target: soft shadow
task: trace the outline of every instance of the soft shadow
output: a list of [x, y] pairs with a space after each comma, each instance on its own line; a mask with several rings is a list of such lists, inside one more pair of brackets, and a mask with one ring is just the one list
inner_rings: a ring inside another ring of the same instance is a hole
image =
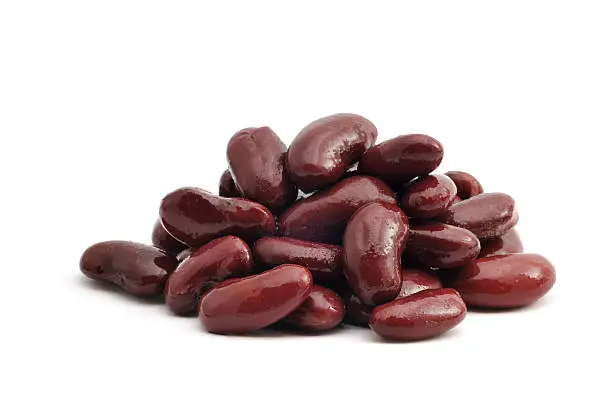
[[401, 344], [406, 345], [421, 345], [427, 343], [436, 342], [440, 342], [448, 340], [455, 340], [461, 335], [461, 331], [457, 329], [453, 329], [438, 336], [433, 337], [415, 340], [404, 341], [396, 340], [389, 340], [382, 337], [377, 334], [373, 331], [369, 331], [370, 334], [367, 335], [367, 341], [377, 343], [395, 345]]
[[543, 297], [545, 298], [540, 299], [534, 303], [525, 306], [503, 309], [496, 309], [488, 308], [473, 306], [468, 306], [468, 311], [470, 312], [483, 314], [494, 313], [492, 314], [507, 313], [520, 313], [530, 311], [535, 311], [541, 308], [549, 306], [551, 301], [549, 298]]
[[164, 305], [163, 295], [152, 297], [139, 297], [132, 295], [118, 287], [112, 284], [85, 278], [81, 277], [78, 277], [78, 284], [82, 287], [103, 294], [108, 294], [117, 296], [134, 303], [150, 305]]
[[[343, 328], [339, 326], [331, 330], [319, 332], [309, 332], [303, 331], [287, 326], [283, 326], [276, 324], [275, 325], [259, 330], [253, 332], [242, 334], [226, 334], [212, 333], [208, 332], [210, 334], [227, 337], [233, 339], [266, 339], [283, 337], [286, 338], [300, 338], [306, 336], [310, 337], [321, 336], [328, 336], [341, 333]], [[201, 324], [199, 327], [201, 332], [207, 332], [204, 327]]]

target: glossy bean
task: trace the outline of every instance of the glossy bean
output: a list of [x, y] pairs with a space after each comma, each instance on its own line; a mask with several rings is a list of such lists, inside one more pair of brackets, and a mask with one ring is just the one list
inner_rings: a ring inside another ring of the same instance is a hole
[[197, 310], [198, 300], [203, 293], [226, 279], [246, 276], [251, 273], [253, 266], [253, 260], [249, 246], [242, 240], [233, 236], [225, 236], [212, 241], [194, 251], [187, 259], [180, 263], [175, 272], [169, 276], [165, 289], [165, 303], [175, 314], [182, 315], [193, 313]]
[[481, 245], [481, 249], [479, 257], [483, 257], [496, 255], [516, 253], [523, 253], [523, 246], [519, 234], [514, 227], [502, 236], [484, 241]]
[[215, 238], [227, 235], [233, 235], [251, 242], [265, 235], [272, 235], [275, 230], [275, 222], [272, 213], [263, 205], [242, 198], [225, 198], [216, 196], [202, 189], [191, 187], [186, 187], [175, 190], [162, 199], [159, 215], [165, 229], [176, 239], [191, 247], [200, 247]]
[[554, 285], [556, 277], [553, 265], [541, 255], [521, 253], [491, 256], [479, 259], [460, 269], [450, 282], [450, 286], [456, 289], [460, 292], [466, 303], [473, 306], [498, 309], [518, 307], [527, 305], [537, 300], [546, 294]]
[[164, 228], [159, 219], [155, 222], [151, 237], [153, 246], [161, 249], [169, 254], [178, 255], [179, 253], [187, 248], [187, 246], [177, 240], [168, 233]]
[[353, 114], [337, 114], [316, 120], [305, 127], [295, 138], [289, 148], [287, 159], [287, 167], [291, 179], [301, 190], [308, 192], [330, 185], [338, 181], [350, 166], [357, 162], [367, 149], [374, 145], [377, 137], [377, 129], [370, 121], [361, 116]]
[[248, 199], [258, 202], [266, 206], [273, 212], [277, 212], [295, 200], [297, 195], [297, 188], [289, 179], [285, 166], [287, 148], [278, 136], [268, 127], [242, 129], [234, 134], [227, 145], [227, 159], [232, 176], [236, 186], [241, 195]]
[[348, 222], [343, 239], [343, 251], [344, 274], [353, 291], [364, 304], [370, 305], [379, 304], [394, 299], [399, 293], [401, 286], [400, 259], [408, 236], [408, 220], [405, 214], [395, 204], [375, 202], [366, 205], [357, 210]]
[[229, 169], [224, 171], [220, 179], [219, 184], [219, 196], [231, 198], [232, 197], [241, 197], [241, 195], [237, 188], [233, 179], [231, 173]]
[[375, 178], [364, 176], [352, 176], [339, 182], [331, 188], [318, 192], [296, 203], [281, 215], [279, 219], [279, 231], [280, 235], [308, 241], [336, 244], [341, 241], [346, 224], [355, 211], [365, 204], [372, 202], [382, 202], [395, 203], [395, 193], [383, 182]]
[[457, 188], [457, 195], [462, 199], [467, 199], [477, 195], [483, 193], [483, 188], [479, 181], [475, 177], [468, 173], [459, 171], [449, 171], [444, 174], [449, 177], [453, 181]]
[[155, 247], [133, 242], [123, 241], [107, 241], [91, 245], [82, 255], [80, 261], [80, 269], [88, 278], [111, 283], [136, 296], [153, 296], [161, 294], [169, 273], [175, 270], [178, 264], [177, 258]]
[[471, 232], [465, 229], [441, 223], [430, 222], [423, 224], [414, 224], [411, 226], [405, 256], [414, 258], [420, 263], [430, 268], [438, 268], [445, 269], [454, 268], [465, 265], [476, 258], [480, 251], [480, 243], [477, 237]]
[[409, 135], [402, 135], [383, 142], [369, 149], [360, 160], [359, 169], [361, 173], [378, 177], [389, 183], [393, 187], [399, 186], [418, 176], [427, 175], [436, 169], [442, 160], [444, 153], [442, 145], [439, 141], [429, 136], [420, 134], [413, 134]]
[[444, 175], [436, 174], [418, 178], [410, 183], [407, 187], [401, 199], [401, 205], [409, 218], [426, 219], [430, 219], [435, 217], [441, 213], [451, 205], [456, 195], [457, 190], [455, 185], [450, 178]]
[[267, 266], [275, 266], [283, 264], [295, 264], [304, 266], [312, 273], [313, 279], [316, 283], [327, 283], [335, 280], [342, 276], [342, 247], [335, 245], [316, 243], [284, 237], [264, 237], [255, 242], [253, 251], [257, 263]]
[[293, 312], [283, 319], [282, 322], [302, 330], [309, 331], [322, 331], [329, 330], [337, 326], [343, 320], [345, 312], [343, 300], [333, 291], [324, 287], [314, 285], [310, 294], [303, 304]]
[[378, 334], [385, 339], [401, 341], [418, 340], [437, 336], [455, 327], [466, 317], [466, 306], [458, 292], [453, 289], [443, 288], [441, 289], [425, 290], [409, 296], [376, 307], [373, 311], [369, 323], [370, 327]]
[[472, 232], [481, 240], [489, 239], [502, 236], [512, 228], [518, 222], [518, 214], [515, 209], [515, 204], [513, 199], [508, 195], [501, 193], [483, 193], [455, 204], [446, 209], [437, 219], [437, 221], [467, 229]]
[[302, 266], [285, 264], [259, 274], [237, 279], [233, 279], [223, 282], [203, 295], [199, 304], [199, 319], [204, 328], [209, 332], [225, 334], [239, 334], [251, 332], [268, 326], [282, 319], [298, 308], [309, 296], [312, 289], [312, 277], [309, 271]]

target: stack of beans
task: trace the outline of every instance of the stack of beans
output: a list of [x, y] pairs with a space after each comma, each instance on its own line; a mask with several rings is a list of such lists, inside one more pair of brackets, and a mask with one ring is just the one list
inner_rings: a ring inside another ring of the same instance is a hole
[[526, 254], [514, 228], [518, 217], [512, 197], [501, 193], [484, 193], [480, 183], [468, 173], [456, 171], [431, 175], [443, 159], [443, 147], [435, 138], [420, 134], [402, 135], [376, 145], [377, 129], [368, 119], [355, 114], [337, 114], [311, 122], [297, 135], [289, 149], [269, 127], [247, 128], [235, 133], [227, 147], [228, 170], [220, 177], [219, 196], [195, 187], [180, 188], [163, 197], [152, 237], [153, 246], [124, 241], [111, 241], [94, 244], [83, 253], [79, 267], [86, 276], [118, 285], [129, 293], [140, 296], [163, 295], [169, 310], [179, 315], [197, 314], [203, 327], [211, 333], [242, 334], [271, 326], [318, 332], [332, 329], [342, 323], [371, 327], [378, 335], [391, 340], [416, 340], [436, 336], [458, 325], [466, 316], [466, 306], [499, 309], [527, 306], [547, 293], [555, 282], [555, 269], [542, 255]]

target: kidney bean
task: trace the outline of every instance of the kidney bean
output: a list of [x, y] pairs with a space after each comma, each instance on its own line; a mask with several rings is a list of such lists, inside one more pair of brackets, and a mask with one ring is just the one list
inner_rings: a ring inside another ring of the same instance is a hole
[[523, 253], [523, 246], [518, 233], [514, 227], [502, 236], [487, 240], [482, 243], [479, 257], [484, 257], [496, 255], [516, 253]]
[[431, 268], [441, 268], [443, 269], [454, 268], [465, 265], [476, 258], [480, 251], [480, 243], [477, 237], [471, 232], [465, 229], [441, 223], [430, 222], [423, 224], [415, 224], [411, 225], [405, 256], [415, 258], [420, 263]]
[[442, 288], [443, 289], [424, 290], [409, 296], [378, 306], [373, 311], [369, 323], [370, 327], [378, 334], [385, 339], [403, 341], [424, 339], [437, 336], [455, 327], [466, 317], [466, 306], [458, 292], [454, 289]]
[[258, 128], [247, 128], [239, 131], [231, 137], [227, 147], [227, 159], [234, 182], [241, 195], [251, 200], [256, 201], [268, 207], [273, 212], [277, 212], [295, 200], [297, 195], [297, 188], [289, 179], [285, 166], [287, 148], [278, 136], [268, 126]]
[[377, 129], [370, 121], [361, 116], [353, 114], [337, 114], [316, 120], [305, 127], [295, 138], [289, 148], [287, 159], [287, 167], [292, 181], [303, 191], [308, 192], [319, 189], [337, 182], [351, 165], [358, 161], [365, 151], [375, 143], [377, 136]]
[[215, 196], [204, 190], [192, 187], [186, 187], [175, 190], [162, 199], [159, 215], [166, 230], [176, 239], [191, 247], [199, 247], [215, 238], [226, 235], [233, 235], [250, 242], [254, 241], [262, 236], [274, 234], [275, 228], [275, 222], [272, 213], [263, 205], [242, 198], [226, 198]]
[[427, 175], [436, 169], [442, 160], [444, 152], [441, 143], [430, 136], [419, 134], [402, 135], [383, 142], [369, 149], [362, 157], [359, 163], [359, 171], [364, 174], [375, 176], [381, 178], [393, 187], [399, 186], [419, 176]]
[[82, 255], [80, 261], [80, 269], [88, 278], [111, 283], [136, 296], [153, 296], [161, 294], [169, 273], [175, 270], [178, 264], [177, 260], [174, 256], [154, 247], [139, 243], [124, 241], [107, 241], [91, 245]]
[[473, 306], [498, 309], [518, 307], [530, 304], [545, 295], [552, 287], [556, 279], [553, 265], [541, 255], [533, 254], [507, 254], [481, 258], [459, 269], [458, 273], [451, 279], [450, 285], [460, 292], [466, 303]]
[[283, 319], [282, 322], [302, 330], [311, 331], [322, 331], [329, 330], [337, 326], [343, 320], [345, 312], [343, 301], [334, 291], [324, 287], [314, 285], [310, 294], [304, 303], [296, 310]]
[[364, 304], [370, 305], [379, 304], [391, 300], [397, 296], [401, 287], [400, 259], [408, 236], [408, 220], [405, 214], [395, 205], [388, 203], [373, 202], [358, 209], [348, 222], [343, 239], [343, 252], [344, 274], [353, 291]]
[[248, 245], [242, 240], [233, 236], [225, 236], [212, 241], [194, 251], [189, 258], [180, 263], [176, 270], [169, 276], [165, 289], [165, 302], [174, 313], [180, 315], [187, 315], [196, 311], [199, 297], [206, 291], [227, 279], [250, 275], [253, 267], [253, 259]]
[[518, 220], [518, 215], [515, 210], [514, 200], [508, 195], [501, 193], [484, 193], [462, 201], [447, 208], [437, 219], [437, 221], [467, 229], [475, 234], [479, 239], [483, 240], [502, 236], [516, 224]]
[[431, 219], [442, 213], [445, 209], [451, 205], [457, 191], [455, 186], [451, 179], [444, 175], [435, 174], [422, 177], [415, 180], [408, 185], [401, 199], [401, 206], [409, 217], [421, 219]]
[[220, 284], [202, 296], [199, 306], [199, 320], [207, 331], [215, 333], [228, 334], [248, 333], [268, 326], [282, 319], [298, 308], [309, 296], [312, 289], [312, 276], [307, 269], [299, 265], [285, 264], [259, 274], [237, 279], [231, 279]]
[[[401, 275], [402, 281], [400, 291], [396, 299], [406, 297], [423, 290], [443, 288], [443, 286], [439, 278], [432, 273], [412, 268], [402, 269]], [[367, 326], [374, 307], [363, 304], [355, 294], [351, 292], [347, 292], [344, 296], [344, 300], [346, 308], [346, 312], [345, 321], [349, 324], [360, 326]]]
[[479, 194], [483, 193], [483, 188], [479, 181], [469, 173], [458, 171], [451, 171], [444, 173], [455, 183], [457, 190], [457, 195], [462, 199], [468, 199]]
[[280, 235], [303, 240], [333, 244], [341, 242], [346, 223], [356, 210], [365, 204], [376, 201], [392, 203], [396, 202], [394, 192], [383, 182], [375, 178], [363, 176], [352, 176], [339, 182], [331, 188], [316, 193], [296, 203], [281, 215], [279, 219], [279, 231]]
[[260, 264], [268, 266], [275, 266], [283, 264], [294, 264], [301, 265], [309, 269], [312, 274], [314, 281], [318, 283], [325, 283], [333, 281], [342, 276], [342, 247], [335, 245], [316, 243], [284, 237], [264, 237], [255, 242], [254, 248], [254, 253], [256, 261]]
[[242, 197], [236, 186], [232, 177], [231, 173], [229, 169], [224, 171], [220, 179], [219, 184], [219, 196], [224, 197]]
[[155, 223], [152, 233], [151, 238], [153, 246], [161, 249], [170, 254], [176, 255], [187, 248], [187, 246], [177, 240], [168, 233], [164, 228], [159, 219]]

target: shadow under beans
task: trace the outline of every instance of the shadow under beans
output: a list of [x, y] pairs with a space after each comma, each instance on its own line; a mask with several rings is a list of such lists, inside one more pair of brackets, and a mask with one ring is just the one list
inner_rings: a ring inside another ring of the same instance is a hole
[[366, 334], [366, 340], [370, 342], [395, 345], [401, 344], [406, 345], [416, 345], [434, 342], [442, 342], [448, 340], [454, 340], [461, 335], [461, 330], [454, 329], [440, 335], [432, 337], [414, 340], [406, 340], [408, 341], [386, 339], [380, 336], [373, 331], [367, 331], [371, 334]]
[[498, 308], [500, 309], [472, 306], [468, 306], [468, 311], [472, 313], [485, 314], [515, 313], [519, 313], [531, 311], [535, 311], [541, 308], [549, 306], [550, 300], [546, 298], [542, 298], [534, 303], [527, 305], [518, 307], [508, 308]]
[[85, 278], [79, 275], [78, 280], [78, 284], [87, 289], [105, 294], [109, 294], [117, 296], [134, 303], [149, 305], [163, 305], [164, 303], [163, 295], [161, 295], [150, 297], [138, 297], [131, 294], [112, 284]]
[[340, 326], [330, 330], [318, 332], [305, 331], [290, 327], [291, 326], [281, 326], [276, 324], [266, 328], [248, 333], [242, 334], [220, 334], [207, 332], [201, 325], [199, 326], [202, 332], [226, 337], [233, 339], [256, 339], [260, 338], [263, 339], [280, 338], [278, 337], [287, 338], [294, 338], [324, 336], [328, 336], [341, 333], [343, 328]]

